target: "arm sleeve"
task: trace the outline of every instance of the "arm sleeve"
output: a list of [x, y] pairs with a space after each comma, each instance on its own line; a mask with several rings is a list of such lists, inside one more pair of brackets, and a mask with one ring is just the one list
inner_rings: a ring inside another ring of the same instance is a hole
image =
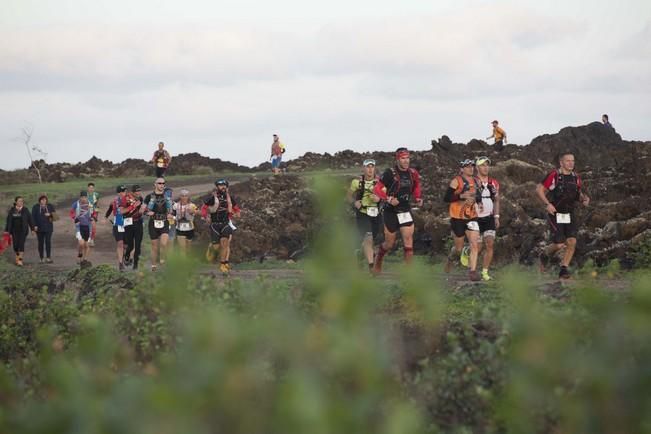
[[459, 200], [459, 196], [455, 193], [455, 189], [449, 186], [448, 186], [447, 190], [444, 196], [444, 202], [449, 203], [455, 202]]
[[25, 211], [27, 215], [28, 220], [28, 224], [31, 230], [33, 231], [35, 226], [34, 221], [33, 217], [32, 219], [32, 215], [25, 207]]
[[37, 220], [37, 214], [40, 210], [40, 206], [37, 204], [33, 206], [32, 211], [32, 219], [35, 223]]

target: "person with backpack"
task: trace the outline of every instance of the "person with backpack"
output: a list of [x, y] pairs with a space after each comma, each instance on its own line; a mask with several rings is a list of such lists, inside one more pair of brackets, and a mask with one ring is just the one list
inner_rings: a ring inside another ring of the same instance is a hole
[[79, 199], [73, 203], [70, 212], [70, 216], [75, 226], [75, 231], [78, 242], [78, 262], [81, 267], [84, 267], [90, 265], [88, 257], [90, 249], [88, 243], [90, 238], [92, 223], [92, 208], [89, 202], [87, 191], [81, 191], [80, 194]]
[[110, 216], [113, 220], [113, 235], [116, 242], [116, 251], [118, 262], [118, 269], [123, 272], [125, 269], [124, 259], [125, 243], [124, 244], [126, 230], [124, 225], [125, 221], [125, 216], [131, 213], [135, 207], [134, 203], [129, 201], [127, 194], [127, 188], [125, 185], [121, 185], [116, 188], [117, 195], [112, 202], [107, 213], [110, 211]]
[[374, 242], [378, 236], [381, 219], [379, 209], [380, 198], [374, 192], [375, 185], [380, 180], [376, 175], [376, 165], [375, 160], [371, 159], [363, 160], [364, 173], [359, 177], [352, 180], [350, 188], [348, 192], [348, 200], [353, 205], [356, 217], [357, 228], [362, 239], [362, 250], [367, 260], [369, 269], [372, 272], [374, 264]]
[[89, 204], [91, 208], [91, 218], [92, 216], [91, 225], [92, 223], [90, 239], [87, 244], [91, 247], [93, 247], [95, 243], [97, 220], [98, 222], [99, 208], [99, 194], [95, 190], [95, 185], [92, 181], [87, 184], [87, 193]]
[[9, 209], [6, 221], [4, 238], [11, 238], [15, 255], [15, 265], [21, 267], [24, 265], [23, 259], [24, 255], [25, 241], [31, 229], [33, 233], [35, 229], [31, 214], [24, 205], [24, 198], [21, 196], [16, 196], [13, 206]]
[[155, 175], [158, 179], [164, 177], [167, 170], [172, 160], [170, 153], [164, 149], [164, 142], [158, 142], [158, 149], [154, 153], [150, 163], [154, 163], [155, 171]]
[[165, 192], [165, 181], [161, 176], [155, 180], [154, 187], [154, 191], [146, 196], [144, 200], [144, 205], [146, 209], [145, 214], [149, 216], [148, 230], [151, 242], [151, 267], [152, 271], [156, 271], [159, 264], [163, 265], [165, 262], [170, 229], [169, 220], [172, 219], [173, 203], [171, 198]]
[[403, 242], [405, 263], [411, 263], [413, 256], [413, 241], [414, 227], [413, 216], [411, 212], [411, 204], [413, 200], [420, 207], [423, 202], [421, 195], [420, 176], [417, 170], [410, 167], [410, 153], [406, 147], [401, 147], [396, 150], [394, 167], [387, 169], [376, 183], [373, 193], [385, 202], [383, 215], [385, 240], [379, 247], [374, 263], [373, 274], [379, 274], [382, 270], [383, 258], [394, 246], [396, 242], [396, 232], [400, 232]]
[[487, 157], [478, 157], [475, 161], [475, 166], [477, 170], [477, 177], [481, 194], [481, 202], [477, 204], [478, 221], [479, 229], [479, 252], [484, 248], [483, 264], [481, 276], [484, 281], [488, 281], [492, 279], [489, 273], [489, 268], [492, 262], [494, 251], [494, 244], [496, 236], [496, 232], [500, 225], [499, 217], [500, 201], [500, 185], [497, 180], [489, 176], [491, 160]]
[[173, 206], [173, 212], [176, 224], [176, 238], [182, 255], [186, 255], [194, 236], [194, 218], [197, 208], [195, 204], [191, 202], [190, 193], [187, 189], [181, 190], [179, 199]]
[[575, 171], [575, 156], [570, 152], [562, 152], [559, 157], [559, 168], [552, 170], [537, 187], [536, 194], [545, 205], [551, 232], [552, 244], [545, 248], [540, 255], [540, 265], [541, 271], [545, 271], [551, 257], [565, 247], [565, 253], [560, 265], [559, 279], [567, 279], [571, 277], [568, 268], [574, 254], [576, 246], [576, 238], [578, 231], [578, 223], [575, 212], [575, 207], [578, 202], [587, 207], [591, 199], [585, 194], [580, 176]]
[[32, 218], [38, 241], [38, 250], [41, 263], [52, 263], [51, 254], [51, 241], [54, 227], [53, 222], [57, 219], [57, 215], [54, 206], [49, 203], [47, 195], [44, 194], [39, 197], [38, 201], [39, 202], [32, 207]]
[[470, 246], [469, 265], [469, 277], [471, 281], [479, 281], [480, 277], [476, 270], [478, 260], [480, 231], [477, 210], [482, 208], [482, 200], [480, 182], [474, 175], [474, 160], [466, 159], [460, 163], [460, 174], [454, 177], [451, 181], [444, 197], [444, 201], [449, 204], [449, 209], [451, 232], [454, 244], [448, 256], [445, 268], [445, 272], [450, 272], [453, 264], [459, 261], [466, 237]]
[[281, 142], [277, 134], [273, 134], [273, 141], [271, 147], [271, 157], [272, 173], [275, 175], [280, 174], [281, 170], [280, 166], [282, 161], [282, 157], [286, 150], [285, 144]]
[[202, 218], [206, 220], [210, 229], [212, 253], [219, 248], [220, 252], [220, 270], [223, 274], [227, 274], [231, 271], [231, 266], [229, 261], [232, 236], [236, 228], [233, 223], [232, 219], [240, 216], [240, 208], [237, 200], [229, 191], [229, 182], [225, 179], [220, 179], [215, 182], [215, 188], [210, 196], [205, 199], [201, 211]]
[[495, 119], [492, 123], [493, 130], [491, 136], [487, 137], [487, 140], [494, 139], [494, 147], [496, 151], [501, 151], [507, 143], [507, 136], [505, 131], [499, 126], [499, 122]]
[[133, 266], [133, 270], [137, 270], [139, 266], [139, 260], [141, 252], [141, 248], [143, 237], [143, 198], [141, 194], [141, 187], [137, 184], [132, 186], [130, 194], [127, 194], [127, 202], [129, 205], [124, 215], [124, 241], [125, 245], [124, 262], [125, 266]]

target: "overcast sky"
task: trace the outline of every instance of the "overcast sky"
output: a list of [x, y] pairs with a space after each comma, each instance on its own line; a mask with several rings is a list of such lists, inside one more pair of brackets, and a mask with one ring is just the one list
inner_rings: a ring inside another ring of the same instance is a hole
[[251, 165], [267, 160], [272, 133], [278, 133], [287, 145], [290, 159], [310, 151], [393, 149], [402, 144], [425, 150], [431, 139], [445, 134], [461, 142], [490, 135], [490, 121], [499, 119], [513, 143], [526, 144], [537, 135], [596, 120], [605, 112], [625, 139], [651, 140], [651, 0], [488, 1], [484, 0], [332, 0], [317, 3], [303, 0], [171, 1], [0, 0], [0, 169], [28, 166], [27, 155], [17, 139], [23, 126], [33, 125], [35, 143], [48, 152], [48, 161], [85, 161], [93, 155], [118, 162], [128, 157], [149, 158], [159, 140], [165, 141], [172, 154], [193, 152]]

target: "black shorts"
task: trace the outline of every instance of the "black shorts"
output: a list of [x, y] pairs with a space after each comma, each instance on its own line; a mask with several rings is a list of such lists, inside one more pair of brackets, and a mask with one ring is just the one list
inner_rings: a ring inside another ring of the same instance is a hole
[[372, 235], [373, 240], [377, 239], [379, 233], [380, 223], [380, 217], [371, 217], [364, 213], [357, 211], [356, 214], [356, 224], [360, 237], [365, 238], [368, 234]]
[[119, 232], [118, 230], [118, 226], [113, 225], [113, 235], [116, 242], [121, 241], [123, 241], [125, 237], [125, 232]]
[[148, 229], [149, 235], [151, 240], [158, 240], [162, 234], [169, 234], [169, 223], [166, 217], [164, 220], [164, 224], [162, 228], [155, 228], [155, 219], [151, 218], [149, 220]]
[[462, 219], [450, 218], [451, 229], [456, 237], [463, 237], [466, 235], [466, 231], [475, 231], [479, 232], [479, 226], [476, 219]]
[[398, 212], [388, 208], [383, 212], [384, 225], [388, 232], [394, 233], [400, 229], [398, 228], [413, 226], [413, 215], [411, 215], [411, 211], [406, 211], [406, 213], [409, 213], [412, 218], [410, 222], [400, 224], [398, 217]]
[[210, 230], [211, 242], [214, 244], [219, 243], [220, 239], [226, 238], [230, 238], [234, 231], [230, 224], [228, 222], [224, 223], [210, 223]]
[[183, 231], [177, 230], [176, 230], [176, 234], [175, 232], [176, 237], [184, 237], [188, 240], [190, 241], [191, 240], [194, 238], [194, 230]]
[[556, 244], [561, 244], [565, 243], [568, 238], [576, 238], [578, 233], [578, 227], [576, 223], [575, 216], [573, 213], [570, 213], [570, 217], [571, 221], [569, 224], [560, 224], [556, 222], [556, 216], [554, 215], [548, 214], [548, 220], [550, 225], [552, 242]]
[[81, 236], [84, 241], [88, 241], [90, 237], [90, 231], [91, 227], [89, 226], [79, 226], [79, 231]]
[[495, 238], [496, 232], [495, 217], [491, 215], [490, 216], [482, 217], [477, 219], [479, 227], [479, 231], [482, 236], [491, 237]]
[[164, 177], [167, 168], [163, 167], [164, 168], [158, 167], [156, 167], [155, 170], [156, 174], [156, 178], [160, 178]]
[[498, 140], [500, 141], [495, 141], [494, 145], [494, 149], [498, 151], [500, 151], [503, 149], [504, 145], [504, 144], [503, 140]]

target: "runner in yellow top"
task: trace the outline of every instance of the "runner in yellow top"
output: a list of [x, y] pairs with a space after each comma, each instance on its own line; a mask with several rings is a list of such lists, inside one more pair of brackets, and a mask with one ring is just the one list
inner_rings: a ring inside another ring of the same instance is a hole
[[375, 159], [368, 159], [363, 161], [364, 174], [352, 181], [348, 194], [348, 199], [352, 204], [355, 210], [357, 226], [362, 242], [362, 249], [367, 260], [369, 271], [372, 271], [374, 263], [374, 242], [377, 238], [380, 226], [380, 218], [378, 204], [380, 199], [373, 191], [378, 180], [375, 167]]
[[487, 140], [494, 138], [494, 144], [495, 150], [500, 151], [504, 148], [502, 147], [507, 144], [507, 135], [505, 131], [499, 126], [499, 122], [495, 119], [492, 123], [493, 128], [493, 132], [491, 136], [487, 137]]

